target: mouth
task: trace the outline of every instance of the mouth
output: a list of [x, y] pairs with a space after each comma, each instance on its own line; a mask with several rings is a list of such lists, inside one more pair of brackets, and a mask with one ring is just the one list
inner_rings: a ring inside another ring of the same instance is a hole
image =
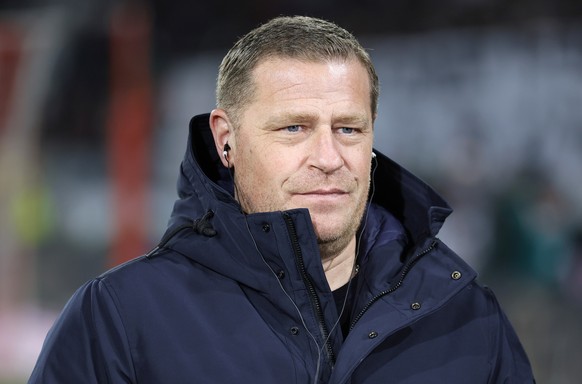
[[305, 192], [297, 193], [297, 195], [304, 196], [320, 196], [324, 197], [326, 196], [343, 195], [347, 195], [348, 193], [347, 191], [337, 188], [332, 188], [330, 189], [318, 189], [310, 191]]
[[332, 188], [334, 189], [320, 189], [303, 192], [294, 195], [301, 200], [309, 206], [314, 205], [328, 205], [330, 204], [335, 205], [340, 204], [344, 204], [350, 195], [347, 191], [340, 189]]

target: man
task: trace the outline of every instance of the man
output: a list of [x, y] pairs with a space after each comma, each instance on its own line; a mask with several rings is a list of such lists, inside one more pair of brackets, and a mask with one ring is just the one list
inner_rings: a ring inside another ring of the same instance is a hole
[[373, 152], [373, 125], [377, 112], [378, 80], [368, 55], [351, 34], [331, 23], [307, 17], [279, 17], [250, 32], [236, 43], [221, 63], [217, 87], [217, 109], [191, 120], [189, 145], [180, 170], [179, 194], [167, 232], [156, 249], [87, 283], [73, 296], [48, 336], [30, 381], [36, 383], [521, 383], [533, 383], [530, 366], [519, 341], [491, 292], [475, 283], [475, 272], [435, 237], [450, 209], [433, 190], [381, 154]]

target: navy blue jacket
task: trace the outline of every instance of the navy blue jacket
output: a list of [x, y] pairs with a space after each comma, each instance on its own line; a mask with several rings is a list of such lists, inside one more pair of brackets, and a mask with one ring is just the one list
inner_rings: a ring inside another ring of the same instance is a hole
[[378, 152], [373, 197], [360, 233], [357, 263], [359, 272], [351, 285], [348, 303], [349, 331], [345, 339], [338, 324], [338, 311], [325, 277], [309, 213], [305, 209], [244, 215], [231, 193], [231, 178], [215, 152], [206, 114], [192, 119], [189, 144], [178, 181], [179, 195], [167, 231], [157, 248], [88, 282], [75, 293], [49, 333], [29, 383], [335, 383], [474, 383], [533, 383], [532, 372], [521, 344], [491, 291], [475, 283], [476, 272], [435, 237], [451, 208], [429, 187]]

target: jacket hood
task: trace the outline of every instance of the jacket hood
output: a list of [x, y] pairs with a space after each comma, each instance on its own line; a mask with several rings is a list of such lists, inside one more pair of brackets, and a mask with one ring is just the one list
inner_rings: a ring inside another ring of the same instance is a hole
[[[233, 180], [229, 170], [223, 166], [217, 152], [209, 125], [209, 114], [195, 116], [191, 121], [187, 150], [181, 165], [178, 183], [178, 195], [166, 233], [156, 249], [167, 248], [182, 254], [216, 272], [236, 281], [264, 292], [272, 291], [273, 280], [265, 277], [265, 264], [269, 265], [270, 273], [275, 275], [275, 270], [296, 270], [295, 259], [289, 247], [284, 249], [272, 242], [261, 243], [264, 234], [261, 228], [270, 226], [272, 235], [283, 244], [289, 244], [289, 234], [284, 215], [293, 218], [306, 259], [305, 263], [310, 273], [316, 276], [315, 281], [322, 282], [318, 289], [328, 290], [313, 226], [307, 209], [299, 208], [284, 212], [269, 212], [244, 214], [233, 196]], [[360, 237], [359, 253], [363, 258], [375, 247], [399, 238], [409, 246], [415, 246], [436, 235], [451, 210], [441, 197], [423, 182], [377, 151], [376, 164], [373, 168], [373, 194]]]
[[[174, 208], [170, 222], [170, 228], [186, 222], [191, 222], [208, 211], [214, 210], [217, 203], [235, 211], [240, 211], [240, 207], [233, 197], [233, 180], [229, 170], [223, 166], [215, 148], [213, 137], [209, 125], [209, 114], [202, 114], [194, 117], [190, 120], [188, 146], [181, 167], [181, 173], [177, 185], [179, 198]], [[411, 173], [375, 149], [377, 166], [373, 173], [373, 191], [372, 202], [386, 209], [402, 224], [409, 239], [415, 242], [427, 237], [435, 237], [452, 210], [442, 197], [429, 186]]]

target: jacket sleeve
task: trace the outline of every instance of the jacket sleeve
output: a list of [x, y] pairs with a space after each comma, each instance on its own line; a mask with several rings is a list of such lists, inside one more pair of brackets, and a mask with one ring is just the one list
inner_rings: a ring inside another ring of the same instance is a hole
[[488, 383], [495, 384], [514, 384], [535, 383], [535, 381], [530, 363], [526, 353], [519, 339], [506, 315], [500, 306], [492, 291], [486, 288], [485, 290], [489, 297], [490, 304], [495, 315], [492, 318], [494, 322], [491, 335], [492, 339], [491, 345], [495, 346], [491, 356], [492, 368], [492, 372]]
[[129, 345], [121, 317], [113, 297], [102, 280], [98, 279], [86, 283], [72, 296], [48, 334], [34, 369], [28, 383], [130, 383], [136, 381], [133, 369]]

